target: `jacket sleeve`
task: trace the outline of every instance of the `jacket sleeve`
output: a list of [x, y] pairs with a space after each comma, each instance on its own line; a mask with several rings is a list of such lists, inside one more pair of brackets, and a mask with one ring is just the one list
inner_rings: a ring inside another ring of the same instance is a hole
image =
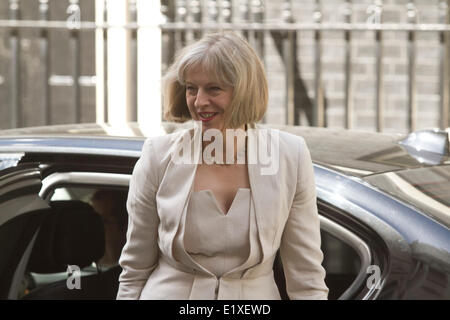
[[156, 193], [158, 186], [158, 182], [157, 165], [154, 159], [155, 155], [152, 145], [152, 141], [148, 138], [144, 144], [141, 155], [134, 168], [130, 182], [127, 201], [128, 219], [128, 226], [126, 243], [122, 251], [119, 263], [123, 270], [119, 278], [119, 287], [117, 299], [139, 299], [142, 290], [148, 278], [158, 263], [158, 231], [159, 219], [156, 206]]
[[317, 208], [315, 182], [314, 173], [310, 153], [303, 138], [300, 137], [299, 159], [298, 168], [296, 190], [292, 205], [289, 214], [282, 236], [280, 248], [280, 253], [286, 280], [286, 285], [287, 293], [290, 299], [327, 299], [329, 291], [324, 281], [325, 275], [325, 270], [321, 264], [323, 260], [323, 255], [321, 248], [320, 223]]

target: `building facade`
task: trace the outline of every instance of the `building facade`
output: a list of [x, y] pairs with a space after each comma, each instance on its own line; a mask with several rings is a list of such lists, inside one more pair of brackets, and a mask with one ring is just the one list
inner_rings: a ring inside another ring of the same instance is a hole
[[[203, 23], [233, 29], [247, 37], [264, 61], [269, 81], [269, 109], [264, 121], [268, 123], [311, 125], [389, 132], [403, 132], [432, 127], [448, 127], [449, 63], [449, 1], [435, 0], [352, 0], [264, 0], [255, 1], [241, 0], [167, 0], [151, 5], [145, 0], [1, 0], [0, 5], [0, 107], [0, 128], [83, 122], [105, 122], [138, 121], [148, 125], [161, 120], [158, 80], [172, 60], [174, 51], [212, 29], [195, 28]], [[33, 21], [45, 21], [47, 25], [33, 25]], [[147, 58], [157, 50], [156, 58]]]

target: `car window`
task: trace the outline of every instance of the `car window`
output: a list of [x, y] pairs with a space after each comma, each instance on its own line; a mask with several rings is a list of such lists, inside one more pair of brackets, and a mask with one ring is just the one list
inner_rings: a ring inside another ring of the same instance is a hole
[[[120, 273], [118, 263], [122, 248], [126, 240], [127, 221], [126, 202], [128, 188], [123, 188], [76, 186], [65, 186], [54, 189], [49, 197], [52, 208], [57, 206], [62, 207], [58, 213], [62, 219], [66, 219], [67, 213], [64, 209], [65, 205], [74, 212], [70, 213], [72, 221], [62, 221], [57, 217], [51, 217], [55, 221], [46, 222], [63, 230], [58, 230], [54, 227], [45, 226], [41, 228], [40, 233], [33, 248], [18, 298], [42, 298], [42, 292], [48, 296], [48, 292], [55, 292], [56, 288], [62, 292], [67, 289], [68, 269], [60, 270], [53, 265], [60, 263], [65, 263], [64, 259], [82, 260], [85, 265], [80, 266], [81, 283], [89, 281], [84, 279], [92, 279], [101, 275], [102, 281], [106, 281], [105, 288], [113, 288], [119, 280], [114, 278]], [[88, 216], [82, 212], [87, 210], [100, 222], [101, 226], [98, 230], [99, 235], [95, 238], [97, 243], [89, 243], [77, 244], [77, 239], [73, 240], [69, 238], [77, 237], [76, 230], [90, 227], [90, 222], [77, 221], [77, 211], [72, 209], [74, 204], [80, 208], [80, 220], [84, 219]], [[94, 251], [90, 247], [97, 248], [96, 253], [102, 250], [101, 256], [87, 264], [83, 255], [85, 251]], [[59, 244], [48, 243], [48, 237], [55, 237], [63, 243]], [[103, 275], [113, 272], [114, 276], [108, 280]], [[110, 292], [109, 298], [114, 297], [115, 293]], [[63, 252], [62, 248], [71, 252], [67, 254]], [[55, 234], [46, 236], [46, 232]], [[54, 248], [42, 248], [44, 247], [54, 246]], [[42, 256], [46, 256], [47, 262]], [[42, 242], [40, 247], [38, 242]], [[90, 297], [80, 296], [84, 298]]]
[[367, 270], [374, 261], [378, 261], [378, 256], [374, 254], [373, 248], [373, 244], [366, 241], [372, 237], [363, 226], [348, 219], [348, 212], [349, 208], [343, 209], [332, 205], [323, 198], [318, 196], [318, 210], [320, 219], [321, 237], [321, 249], [324, 255], [322, 264], [326, 271], [326, 276], [325, 281], [329, 289], [329, 299], [352, 299], [361, 292], [367, 277]]
[[[324, 257], [322, 265], [326, 271], [325, 282], [329, 290], [328, 299], [335, 300], [339, 298], [348, 299], [348, 292], [354, 291], [352, 286], [358, 286], [360, 281], [362, 271], [367, 263], [368, 258], [366, 252], [357, 252], [355, 248], [359, 248], [363, 250], [362, 240], [358, 238], [345, 228], [323, 216], [320, 216], [321, 222], [321, 247]], [[274, 277], [282, 299], [288, 299], [284, 274], [281, 258], [278, 252], [274, 262]], [[361, 257], [366, 257], [363, 262]], [[351, 246], [348, 242], [353, 242]]]
[[347, 290], [356, 278], [361, 268], [361, 262], [359, 256], [355, 250], [342, 240], [335, 236], [324, 230], [321, 230], [321, 248], [324, 255], [324, 259], [322, 264], [326, 271], [326, 276], [325, 281], [329, 289], [329, 296], [328, 298], [332, 300], [337, 299]]
[[14, 167], [17, 165], [20, 160], [24, 155], [23, 153], [0, 153], [0, 171], [7, 168]]

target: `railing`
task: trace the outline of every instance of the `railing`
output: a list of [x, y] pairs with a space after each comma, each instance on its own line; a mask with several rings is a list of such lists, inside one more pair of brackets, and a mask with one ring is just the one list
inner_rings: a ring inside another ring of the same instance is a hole
[[[406, 7], [407, 23], [383, 23], [383, 3], [379, 0], [375, 0], [368, 10], [368, 18], [366, 23], [356, 23], [352, 21], [353, 12], [351, 0], [344, 1], [344, 23], [327, 23], [322, 20], [322, 1], [316, 0], [312, 23], [299, 23], [294, 21], [292, 4], [292, 0], [278, 0], [282, 6], [281, 17], [275, 22], [267, 21], [264, 1], [246, 0], [206, 0], [202, 1], [196, 0], [161, 0], [161, 12], [166, 22], [158, 25], [164, 38], [164, 58], [162, 70], [171, 60], [175, 51], [184, 45], [200, 37], [206, 32], [217, 30], [234, 30], [242, 33], [264, 60], [265, 39], [271, 36], [285, 66], [285, 95], [286, 123], [296, 125], [300, 123], [299, 110], [305, 107], [301, 102], [306, 93], [300, 76], [297, 58], [297, 34], [307, 31], [314, 33], [314, 92], [311, 106], [305, 110], [309, 124], [316, 126], [325, 126], [326, 122], [322, 56], [323, 52], [323, 32], [330, 31], [341, 33], [345, 49], [344, 87], [345, 127], [351, 129], [354, 125], [354, 85], [352, 65], [352, 50], [354, 33], [372, 31], [375, 35], [375, 55], [376, 92], [375, 96], [376, 122], [376, 131], [384, 131], [384, 85], [383, 63], [384, 55], [383, 36], [390, 32], [403, 32], [407, 34], [408, 80], [408, 131], [414, 131], [417, 127], [416, 76], [417, 58], [417, 33], [431, 33], [439, 35], [439, 82], [440, 128], [449, 127], [450, 63], [449, 53], [450, 47], [449, 0], [439, 0], [439, 21], [435, 24], [423, 24], [417, 22], [417, 10], [414, 1], [409, 1]], [[10, 49], [9, 93], [10, 127], [21, 127], [21, 111], [20, 98], [21, 92], [20, 69], [20, 37], [19, 30], [26, 29], [40, 30], [40, 55], [44, 65], [43, 80], [45, 84], [40, 103], [45, 106], [46, 124], [51, 124], [52, 109], [50, 99], [52, 79], [49, 68], [49, 30], [67, 30], [70, 34], [69, 46], [74, 58], [71, 62], [72, 96], [69, 100], [76, 112], [73, 122], [80, 122], [81, 103], [80, 96], [80, 86], [84, 84], [80, 79], [80, 33], [99, 31], [103, 34], [103, 74], [96, 74], [96, 82], [103, 84], [103, 112], [97, 115], [97, 121], [108, 121], [108, 56], [107, 43], [109, 30], [120, 28], [131, 32], [130, 47], [132, 92], [128, 107], [130, 116], [128, 120], [138, 120], [138, 106], [137, 77], [139, 61], [137, 55], [138, 45], [137, 32], [149, 28], [154, 28], [154, 24], [139, 23], [137, 18], [139, 1], [128, 0], [129, 19], [127, 23], [117, 24], [106, 23], [108, 13], [106, 4], [102, 21], [90, 22], [80, 20], [80, 6], [78, 0], [70, 0], [67, 10], [68, 17], [67, 21], [50, 21], [48, 0], [39, 0], [40, 21], [20, 20], [20, 0], [9, 0], [9, 20], [0, 20], [0, 29], [7, 29]]]
[[[21, 67], [20, 63], [21, 59], [19, 30], [24, 29], [32, 29], [39, 30], [40, 52], [39, 50], [40, 59], [44, 62], [43, 66], [43, 91], [41, 95], [42, 100], [36, 103], [44, 106], [45, 120], [45, 124], [51, 124], [51, 108], [50, 99], [52, 80], [50, 73], [50, 59], [49, 36], [48, 31], [52, 29], [66, 29], [70, 34], [70, 49], [74, 58], [72, 62], [72, 77], [68, 80], [73, 89], [73, 96], [69, 100], [75, 112], [75, 117], [72, 122], [79, 123], [81, 118], [80, 79], [80, 38], [79, 36], [80, 8], [77, 0], [71, 0], [67, 9], [68, 16], [67, 21], [49, 21], [49, 7], [48, 0], [39, 0], [39, 12], [40, 20], [34, 21], [20, 20], [20, 0], [9, 0], [9, 20], [0, 20], [0, 28], [9, 30], [9, 41], [11, 53], [10, 58], [10, 70], [9, 74], [10, 78], [9, 101], [10, 126], [13, 128], [22, 126], [22, 115], [21, 117], [22, 106], [20, 102], [21, 90], [21, 80], [20, 82]], [[65, 81], [55, 81], [59, 84]]]

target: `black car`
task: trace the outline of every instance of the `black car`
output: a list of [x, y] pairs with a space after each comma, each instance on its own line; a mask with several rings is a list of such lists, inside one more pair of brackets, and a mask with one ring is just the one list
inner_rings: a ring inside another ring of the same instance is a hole
[[[275, 126], [275, 127], [304, 137], [311, 152], [314, 164], [324, 257], [323, 265], [327, 272], [325, 280], [330, 290], [328, 299], [450, 299], [450, 164], [448, 131], [425, 130], [406, 135], [307, 127]], [[131, 123], [119, 129], [104, 125], [86, 124], [17, 129], [0, 131], [0, 299], [115, 299], [121, 268], [117, 263], [124, 240], [127, 224], [126, 201], [129, 179], [145, 138], [138, 124]], [[282, 297], [287, 299], [281, 261], [276, 258], [274, 266], [276, 280]], [[165, 122], [162, 129], [168, 133], [186, 126]], [[118, 134], [122, 129], [127, 137]]]

